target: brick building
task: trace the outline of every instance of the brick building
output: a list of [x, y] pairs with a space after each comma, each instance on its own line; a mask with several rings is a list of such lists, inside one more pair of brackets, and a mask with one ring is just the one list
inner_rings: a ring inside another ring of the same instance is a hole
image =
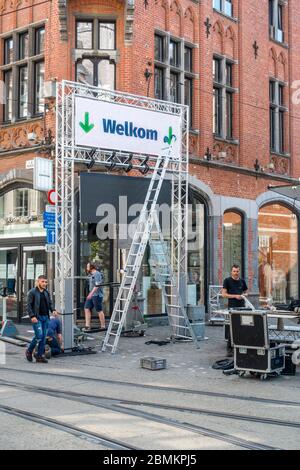
[[[53, 266], [52, 255], [44, 252], [45, 236], [40, 219], [45, 205], [45, 195], [32, 190], [32, 171], [26, 168], [26, 161], [38, 156], [54, 159], [55, 127], [55, 81], [67, 79], [190, 105], [190, 181], [194, 218], [198, 223], [197, 246], [190, 249], [189, 258], [190, 303], [207, 304], [208, 284], [220, 284], [234, 262], [240, 263], [251, 293], [262, 301], [271, 295], [280, 302], [299, 296], [298, 204], [268, 190], [268, 185], [282, 185], [296, 182], [300, 176], [300, 114], [298, 82], [300, 75], [300, 13], [298, 0], [100, 0], [95, 1], [61, 0], [0, 0], [0, 67], [3, 83], [4, 96], [0, 119], [0, 280], [10, 293], [9, 307], [11, 316], [21, 315], [23, 296], [37, 274], [47, 271], [51, 277]], [[78, 273], [82, 272], [83, 264], [89, 256], [101, 260], [111, 279], [118, 265], [118, 247], [99, 242], [93, 236], [94, 228], [82, 226], [78, 238]], [[151, 275], [145, 267], [143, 294], [149, 300], [148, 313], [160, 313], [163, 308], [159, 299], [152, 306]]]

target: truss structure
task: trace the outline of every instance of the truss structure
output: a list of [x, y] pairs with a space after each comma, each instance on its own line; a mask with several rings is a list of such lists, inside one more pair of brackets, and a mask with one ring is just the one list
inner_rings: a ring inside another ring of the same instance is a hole
[[88, 164], [92, 157], [94, 166], [105, 168], [109, 171], [122, 170], [128, 171], [130, 162], [130, 169], [139, 170], [144, 173], [146, 160], [147, 171], [153, 172], [158, 157], [144, 154], [141, 147], [141, 153], [133, 155], [120, 149], [94, 149], [82, 147], [75, 145], [75, 96], [91, 98], [95, 100], [121, 104], [132, 107], [160, 112], [162, 116], [172, 114], [180, 117], [182, 133], [181, 138], [182, 145], [181, 154], [176, 158], [171, 158], [166, 171], [172, 179], [172, 211], [171, 234], [171, 257], [172, 271], [176, 277], [182, 300], [186, 304], [187, 264], [188, 195], [188, 108], [184, 105], [156, 100], [130, 94], [112, 91], [70, 81], [63, 81], [57, 84], [56, 131], [56, 178], [57, 204], [56, 215], [59, 222], [56, 226], [56, 240], [55, 279], [56, 307], [65, 315], [72, 312], [65, 312], [65, 280], [75, 277], [75, 239], [76, 229], [74, 192], [75, 188], [75, 164]]

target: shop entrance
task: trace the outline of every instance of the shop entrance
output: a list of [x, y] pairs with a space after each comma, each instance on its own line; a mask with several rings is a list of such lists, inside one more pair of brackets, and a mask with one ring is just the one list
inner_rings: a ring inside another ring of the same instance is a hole
[[[16, 243], [11, 246], [0, 246], [0, 294], [3, 295], [5, 290], [7, 295], [7, 317], [18, 322], [22, 321], [22, 317], [26, 315], [26, 300], [28, 291], [34, 286], [36, 278], [40, 275], [47, 275], [47, 254], [44, 246], [41, 244], [28, 245]], [[3, 306], [2, 297], [0, 297], [0, 316], [2, 319], [3, 311]]]
[[[86, 266], [88, 262], [92, 262], [96, 264], [97, 268], [102, 272], [105, 284], [112, 283], [114, 279], [113, 250], [113, 240], [99, 240], [96, 234], [96, 224], [80, 224], [80, 241], [78, 249], [78, 259], [77, 270], [80, 278], [77, 280], [75, 293], [77, 300], [77, 313], [76, 318], [78, 322], [84, 321], [84, 304], [89, 291], [89, 285], [86, 270]], [[109, 286], [103, 287], [103, 311], [108, 318], [113, 308], [114, 294], [114, 289]], [[92, 322], [94, 319], [98, 325], [98, 314], [93, 309], [92, 316]]]

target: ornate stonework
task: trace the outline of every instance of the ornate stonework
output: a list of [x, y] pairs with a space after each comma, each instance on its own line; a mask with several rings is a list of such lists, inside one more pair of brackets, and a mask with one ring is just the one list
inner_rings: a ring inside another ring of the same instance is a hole
[[9, 11], [13, 11], [17, 9], [23, 2], [23, 0], [0, 0], [0, 14], [3, 12]]
[[282, 157], [274, 155], [271, 158], [271, 164], [273, 164], [273, 169], [271, 170], [275, 173], [282, 175], [289, 175], [290, 171], [290, 160], [287, 158]]
[[224, 142], [215, 142], [213, 148], [212, 156], [214, 160], [218, 160], [227, 163], [237, 164], [238, 162], [238, 156], [237, 147], [228, 143]]
[[27, 137], [29, 133], [35, 133], [37, 137], [37, 143], [38, 143], [44, 140], [44, 128], [43, 121], [36, 121], [28, 123], [21, 123], [18, 125], [14, 125], [2, 128], [0, 128], [0, 153], [16, 149], [21, 149], [33, 146], [29, 142]]
[[189, 154], [194, 157], [198, 155], [198, 136], [193, 134], [189, 134]]

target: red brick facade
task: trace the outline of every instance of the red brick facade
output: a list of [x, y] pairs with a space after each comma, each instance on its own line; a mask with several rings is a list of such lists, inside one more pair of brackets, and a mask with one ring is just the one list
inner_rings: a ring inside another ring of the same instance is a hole
[[[1, 1], [0, 30], [3, 35], [17, 28], [23, 28], [29, 24], [44, 20], [46, 25], [46, 80], [75, 79], [75, 68], [71, 53], [75, 46], [75, 14], [83, 14], [115, 19], [117, 24], [117, 48], [119, 52], [116, 82], [116, 89], [143, 95], [147, 94], [147, 84], [144, 74], [146, 68], [153, 72], [154, 54], [154, 30], [168, 31], [172, 36], [185, 39], [198, 47], [194, 49], [193, 70], [200, 77], [193, 82], [193, 127], [201, 135], [191, 134], [190, 154], [202, 159], [208, 146], [217, 161], [220, 152], [226, 152], [226, 158], [221, 161], [231, 165], [252, 169], [257, 157], [265, 172], [284, 175], [296, 178], [300, 176], [298, 161], [300, 150], [300, 137], [297, 131], [300, 120], [300, 104], [293, 104], [292, 95], [297, 93], [293, 85], [300, 75], [300, 59], [298, 54], [300, 43], [300, 15], [297, 0], [289, 0], [284, 8], [284, 26], [286, 43], [281, 44], [269, 38], [268, 1], [254, 0], [247, 2], [233, 1], [234, 18], [230, 18], [213, 9], [212, 0], [198, 2], [194, 0], [150, 0], [146, 8], [142, 0], [135, 0], [132, 40], [125, 42], [126, 16], [126, 2], [119, 0], [88, 2], [68, 1], [66, 13], [67, 41], [62, 36], [58, 2], [45, 2]], [[234, 95], [234, 138], [239, 144], [214, 139], [212, 129], [212, 59], [215, 52], [235, 61], [233, 83], [237, 91]], [[275, 77], [285, 82], [285, 103], [288, 110], [285, 128], [285, 151], [291, 158], [270, 154], [269, 127], [269, 77]], [[218, 171], [209, 174], [200, 166], [194, 173], [211, 185], [216, 192], [226, 195], [233, 175], [227, 171], [220, 181]], [[10, 149], [7, 139], [18, 140], [20, 132], [8, 126], [7, 131], [1, 130], [1, 151]], [[248, 195], [253, 198], [260, 191], [255, 178], [245, 178]], [[10, 159], [8, 164], [2, 155], [2, 170], [18, 164], [19, 159]], [[47, 116], [46, 127], [55, 125], [53, 116]], [[209, 36], [204, 23], [208, 17], [211, 26]], [[253, 46], [255, 40], [258, 46], [258, 57], [255, 58]], [[268, 171], [268, 164], [274, 162], [274, 169]], [[153, 79], [150, 88], [150, 96], [154, 93]], [[0, 48], [0, 57], [3, 64], [3, 47]], [[245, 196], [243, 188], [235, 194]], [[25, 127], [21, 122], [19, 127]]]
[[[214, 194], [255, 201], [257, 197], [266, 192], [269, 184], [279, 184], [300, 178], [300, 107], [296, 81], [300, 79], [300, 17], [299, 0], [285, 1], [283, 25], [285, 36], [284, 45], [269, 38], [268, 0], [233, 0], [233, 19], [213, 9], [213, 0], [137, 0], [130, 2], [119, 0], [102, 0], [92, 1], [66, 0], [66, 10], [59, 1], [17, 0], [0, 0], [0, 32], [3, 36], [13, 30], [44, 19], [46, 28], [45, 80], [75, 79], [73, 52], [75, 45], [75, 15], [97, 16], [115, 20], [117, 33], [116, 46], [120, 57], [116, 67], [116, 90], [146, 95], [148, 86], [144, 73], [147, 68], [154, 73], [154, 31], [165, 31], [175, 38], [183, 38], [194, 45], [193, 56], [193, 72], [198, 75], [193, 82], [193, 131], [190, 138], [191, 173], [211, 189]], [[214, 53], [233, 60], [234, 111], [233, 134], [235, 142], [213, 138], [213, 78], [212, 65]], [[1, 174], [13, 168], [24, 168], [26, 161], [36, 154], [29, 150], [22, 154], [11, 150], [28, 148], [27, 132], [34, 130], [41, 139], [49, 128], [55, 133], [55, 101], [50, 101], [48, 111], [43, 119], [30, 120], [0, 127]], [[269, 108], [269, 78], [276, 78], [285, 83], [284, 100], [287, 108], [285, 126], [285, 156], [270, 153]], [[249, 229], [249, 262], [252, 254], [253, 232], [252, 225]], [[213, 159], [209, 162], [203, 158], [208, 147]], [[154, 81], [152, 76], [149, 91], [150, 96], [154, 96]], [[261, 169], [255, 173], [254, 164], [257, 158]], [[3, 64], [3, 39], [0, 48], [0, 60]], [[253, 266], [249, 263], [248, 274], [254, 276]], [[258, 47], [256, 58], [253, 45], [255, 41]], [[217, 279], [220, 280], [222, 270], [219, 266]], [[205, 23], [207, 18], [210, 26], [207, 30]], [[222, 238], [221, 226], [217, 237]], [[219, 247], [221, 257], [221, 243]]]

